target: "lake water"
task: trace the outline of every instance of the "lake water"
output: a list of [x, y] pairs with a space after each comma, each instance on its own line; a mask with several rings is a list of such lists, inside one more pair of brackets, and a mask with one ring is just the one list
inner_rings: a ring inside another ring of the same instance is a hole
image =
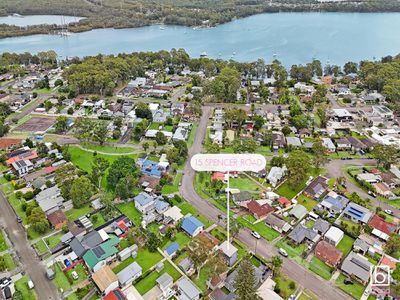
[[17, 16], [11, 15], [4, 17], [0, 17], [0, 24], [14, 25], [19, 26], [42, 25], [46, 24], [50, 25], [55, 24], [59, 25], [72, 23], [77, 22], [84, 18], [71, 16], [53, 15], [35, 15]]
[[198, 57], [202, 52], [206, 52], [210, 57], [228, 59], [232, 58], [239, 61], [253, 61], [259, 58], [263, 58], [268, 62], [275, 58], [279, 59], [287, 66], [294, 64], [309, 62], [313, 58], [319, 58], [323, 63], [342, 64], [348, 61], [359, 61], [363, 59], [371, 59], [400, 53], [400, 13], [277, 13], [257, 15], [227, 23], [210, 29], [195, 29], [179, 26], [153, 26], [129, 29], [100, 29], [71, 35], [67, 38], [53, 35], [39, 35], [2, 39], [0, 41], [0, 52], [10, 51], [15, 52], [21, 52], [28, 51], [34, 53], [45, 50], [53, 49], [62, 57], [94, 55], [99, 53], [114, 54], [123, 52], [169, 50], [173, 48], [184, 48], [192, 57]]

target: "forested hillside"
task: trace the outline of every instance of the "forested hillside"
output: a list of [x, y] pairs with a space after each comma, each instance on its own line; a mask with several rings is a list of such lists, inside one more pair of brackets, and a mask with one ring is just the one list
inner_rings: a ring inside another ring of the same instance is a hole
[[[84, 31], [96, 28], [112, 27], [117, 28], [138, 27], [157, 23], [193, 26], [211, 26], [258, 13], [267, 12], [290, 11], [358, 11], [362, 12], [389, 11], [400, 11], [400, 0], [365, 0], [322, 3], [311, 0], [276, 0], [270, 1], [260, 0], [141, 0], [8, 0], [2, 0], [0, 4], [0, 15], [5, 15], [16, 13], [24, 15], [35, 14], [58, 14], [88, 17], [76, 24], [70, 25], [68, 29], [74, 32]], [[61, 30], [55, 26], [32, 26], [23, 29], [13, 26], [0, 25], [0, 37], [14, 36], [41, 33], [46, 33]]]

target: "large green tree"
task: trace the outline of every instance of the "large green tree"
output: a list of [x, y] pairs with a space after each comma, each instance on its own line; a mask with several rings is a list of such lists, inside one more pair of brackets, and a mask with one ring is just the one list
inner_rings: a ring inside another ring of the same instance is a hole
[[124, 157], [120, 157], [113, 162], [110, 167], [108, 172], [107, 181], [108, 187], [113, 190], [115, 189], [117, 185], [121, 178], [127, 177], [128, 175], [135, 176], [137, 175], [137, 167], [136, 167], [134, 159], [129, 157], [123, 156]]
[[80, 176], [80, 177], [74, 179], [71, 186], [71, 189], [70, 193], [71, 199], [75, 208], [79, 208], [81, 207], [89, 201], [91, 196], [93, 195], [93, 186], [91, 182], [88, 177], [84, 176]]
[[242, 300], [252, 300], [257, 299], [256, 288], [256, 282], [255, 271], [253, 266], [251, 262], [247, 259], [243, 259], [240, 264], [237, 270], [237, 274], [234, 283], [234, 287], [236, 288], [235, 293], [237, 299]]
[[286, 160], [286, 165], [288, 174], [287, 179], [289, 183], [292, 187], [297, 187], [303, 183], [308, 178], [311, 167], [311, 162], [309, 156], [304, 151], [300, 150], [295, 150], [291, 152]]
[[371, 153], [378, 163], [380, 165], [387, 169], [391, 167], [389, 166], [398, 162], [399, 158], [399, 151], [397, 147], [393, 145], [385, 145], [379, 144], [374, 147], [374, 148]]

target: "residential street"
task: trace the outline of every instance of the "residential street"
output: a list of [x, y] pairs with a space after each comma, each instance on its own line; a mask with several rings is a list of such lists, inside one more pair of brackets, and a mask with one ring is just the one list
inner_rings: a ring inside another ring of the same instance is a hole
[[26, 233], [22, 225], [17, 222], [15, 213], [4, 195], [2, 191], [0, 191], [0, 211], [2, 212], [0, 221], [7, 230], [7, 232], [15, 250], [20, 255], [19, 261], [28, 276], [30, 276], [35, 285], [35, 290], [39, 299], [47, 299], [51, 300], [60, 299], [53, 283], [47, 279], [45, 274], [46, 270], [44, 265], [36, 256], [26, 237]]
[[[218, 215], [222, 213], [214, 206], [207, 201], [201, 198], [196, 192], [193, 184], [195, 175], [195, 171], [190, 166], [190, 160], [193, 155], [201, 152], [202, 144], [206, 133], [207, 121], [213, 108], [207, 106], [203, 108], [203, 115], [199, 123], [193, 145], [189, 152], [189, 158], [185, 167], [180, 190], [181, 195], [197, 209], [201, 213], [205, 215], [215, 222], [218, 223]], [[286, 274], [299, 284], [316, 295], [320, 299], [329, 300], [352, 299], [329, 282], [319, 278], [295, 262], [285, 258], [282, 270]], [[257, 251], [258, 254], [268, 259], [275, 255], [278, 255], [278, 251], [270, 244], [265, 239], [258, 240]], [[243, 229], [237, 238], [248, 247], [254, 251], [256, 241], [247, 229]]]

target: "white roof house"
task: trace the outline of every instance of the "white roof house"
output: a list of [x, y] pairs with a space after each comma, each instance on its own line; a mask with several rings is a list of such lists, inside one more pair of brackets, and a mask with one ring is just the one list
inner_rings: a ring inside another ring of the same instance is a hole
[[335, 246], [341, 241], [344, 235], [344, 232], [338, 228], [333, 226], [331, 226], [329, 230], [326, 232], [325, 236], [325, 240], [331, 244]]
[[336, 150], [336, 147], [330, 138], [324, 138], [323, 137], [322, 142], [324, 146], [324, 147], [328, 149], [328, 151], [333, 152]]
[[179, 220], [183, 218], [183, 214], [181, 213], [181, 209], [179, 207], [175, 206], [173, 206], [163, 213], [164, 217], [170, 217], [174, 222], [178, 222]]
[[357, 175], [357, 179], [361, 181], [364, 181], [370, 183], [376, 183], [380, 181], [380, 177], [377, 176], [377, 175], [370, 173], [361, 173]]
[[276, 186], [285, 175], [287, 170], [286, 166], [280, 167], [274, 167], [276, 166], [272, 167], [267, 177], [272, 186], [272, 187], [276, 187]]

